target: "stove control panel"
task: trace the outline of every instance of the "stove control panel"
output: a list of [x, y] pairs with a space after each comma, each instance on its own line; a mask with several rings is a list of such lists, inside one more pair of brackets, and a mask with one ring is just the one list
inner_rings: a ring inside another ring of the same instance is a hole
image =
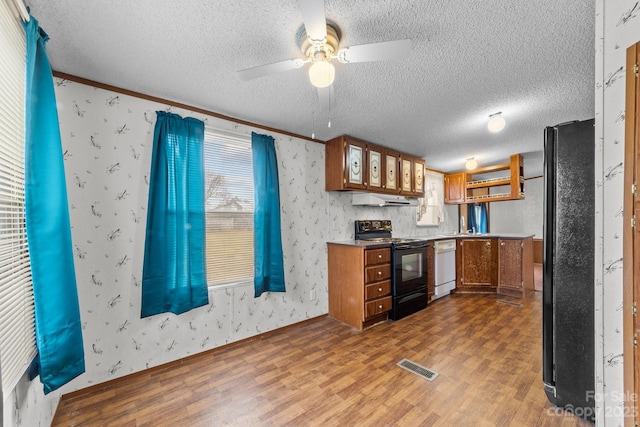
[[356, 220], [356, 228], [359, 233], [365, 232], [380, 231], [385, 231], [392, 232], [392, 227], [391, 220]]

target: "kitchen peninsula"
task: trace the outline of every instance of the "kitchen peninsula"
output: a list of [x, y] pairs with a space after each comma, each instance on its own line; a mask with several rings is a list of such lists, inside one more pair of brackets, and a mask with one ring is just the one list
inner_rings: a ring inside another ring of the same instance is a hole
[[495, 293], [506, 296], [523, 297], [527, 290], [534, 291], [533, 254], [533, 235], [509, 233], [494, 234], [486, 233], [482, 234], [462, 234], [457, 239], [456, 264], [456, 293]]

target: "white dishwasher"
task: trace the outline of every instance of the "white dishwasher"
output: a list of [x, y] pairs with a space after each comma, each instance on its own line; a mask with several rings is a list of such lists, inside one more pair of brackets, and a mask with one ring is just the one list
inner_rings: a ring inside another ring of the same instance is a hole
[[439, 240], [434, 242], [435, 286], [433, 300], [437, 299], [449, 294], [455, 288], [456, 280], [456, 258], [455, 254], [456, 248], [456, 240], [452, 239], [450, 240]]

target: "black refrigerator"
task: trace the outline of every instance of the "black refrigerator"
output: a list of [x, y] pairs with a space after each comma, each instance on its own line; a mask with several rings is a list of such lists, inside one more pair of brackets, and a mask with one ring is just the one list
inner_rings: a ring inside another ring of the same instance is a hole
[[595, 173], [594, 168], [595, 142], [594, 119], [560, 124], [546, 128], [544, 136], [544, 158], [543, 289], [543, 377], [545, 393], [553, 404], [583, 418], [594, 419], [595, 368], [594, 309], [594, 269]]

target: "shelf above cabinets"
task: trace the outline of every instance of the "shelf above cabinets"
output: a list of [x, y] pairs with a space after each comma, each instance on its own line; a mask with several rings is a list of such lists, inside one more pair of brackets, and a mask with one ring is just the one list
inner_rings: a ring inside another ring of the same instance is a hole
[[524, 176], [522, 155], [515, 154], [510, 157], [509, 163], [490, 166], [468, 171], [445, 175], [445, 204], [459, 204], [524, 199]]

